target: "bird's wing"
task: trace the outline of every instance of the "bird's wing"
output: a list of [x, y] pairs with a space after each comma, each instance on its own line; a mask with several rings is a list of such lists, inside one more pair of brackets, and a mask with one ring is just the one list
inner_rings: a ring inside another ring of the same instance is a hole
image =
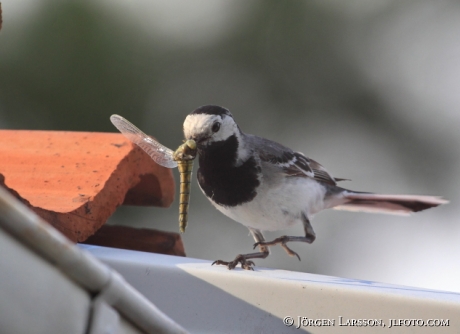
[[270, 163], [280, 168], [287, 176], [298, 177], [309, 177], [322, 182], [332, 185], [336, 185], [336, 181], [345, 179], [335, 179], [322, 165], [299, 152], [295, 152], [288, 148], [278, 143], [257, 136], [247, 135], [247, 138], [251, 143], [254, 150], [259, 156], [262, 161]]

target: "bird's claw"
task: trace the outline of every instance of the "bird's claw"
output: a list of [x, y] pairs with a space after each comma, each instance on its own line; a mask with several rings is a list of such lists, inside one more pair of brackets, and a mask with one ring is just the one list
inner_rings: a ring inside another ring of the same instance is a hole
[[217, 260], [212, 263], [212, 265], [225, 265], [230, 270], [234, 269], [237, 265], [239, 263], [240, 263], [242, 268], [246, 270], [255, 270], [251, 267], [255, 265], [253, 261], [247, 260], [242, 255], [238, 255], [233, 261], [229, 261]]
[[282, 246], [285, 251], [286, 251], [288, 255], [292, 256], [296, 256], [297, 257], [300, 262], [301, 260], [300, 256], [286, 245], [287, 244], [281, 243], [281, 248]]

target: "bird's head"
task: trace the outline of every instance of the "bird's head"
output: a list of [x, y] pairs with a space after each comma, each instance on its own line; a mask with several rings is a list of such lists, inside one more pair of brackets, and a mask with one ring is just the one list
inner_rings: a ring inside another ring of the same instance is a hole
[[236, 124], [230, 111], [222, 107], [211, 105], [207, 105], [198, 108], [188, 115], [185, 120], [183, 126], [184, 134], [186, 139], [194, 139], [199, 147], [205, 147], [214, 143], [224, 141], [234, 135], [239, 138], [240, 134], [240, 131], [237, 124]]

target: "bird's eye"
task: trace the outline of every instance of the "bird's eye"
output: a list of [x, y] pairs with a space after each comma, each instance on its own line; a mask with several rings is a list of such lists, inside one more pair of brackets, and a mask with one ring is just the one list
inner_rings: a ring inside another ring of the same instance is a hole
[[219, 131], [221, 124], [222, 123], [217, 122], [215, 123], [214, 123], [212, 127], [212, 131], [215, 133]]

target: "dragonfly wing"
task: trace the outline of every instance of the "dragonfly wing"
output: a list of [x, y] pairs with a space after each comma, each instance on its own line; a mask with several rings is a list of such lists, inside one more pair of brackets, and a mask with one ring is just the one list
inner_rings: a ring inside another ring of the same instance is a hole
[[113, 115], [109, 118], [113, 124], [124, 136], [144, 150], [155, 162], [163, 166], [168, 168], [172, 168], [177, 167], [177, 162], [173, 158], [174, 151], [166, 147], [148, 136], [134, 125], [128, 121], [124, 118], [118, 115]]

